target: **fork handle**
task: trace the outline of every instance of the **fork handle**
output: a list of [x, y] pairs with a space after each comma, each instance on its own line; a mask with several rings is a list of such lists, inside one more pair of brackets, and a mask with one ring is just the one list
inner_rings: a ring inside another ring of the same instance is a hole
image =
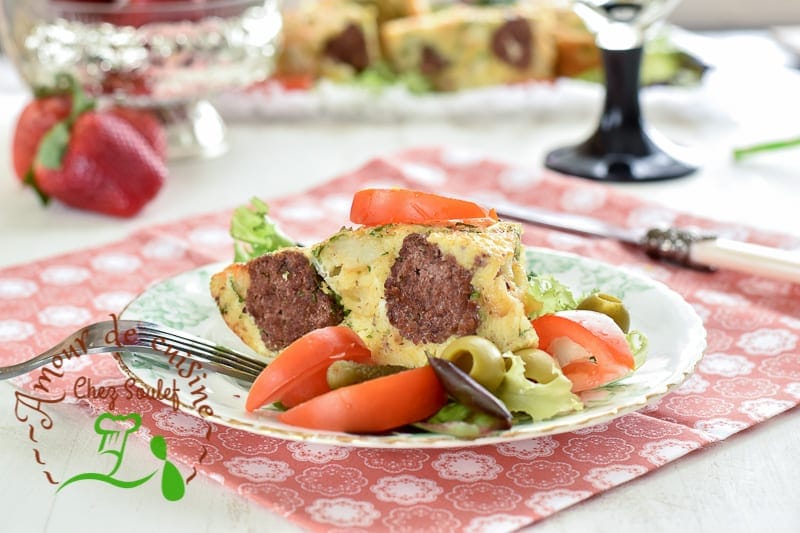
[[44, 353], [26, 361], [19, 363], [2, 367], [0, 367], [0, 380], [6, 380], [26, 374], [52, 361], [52, 355]]

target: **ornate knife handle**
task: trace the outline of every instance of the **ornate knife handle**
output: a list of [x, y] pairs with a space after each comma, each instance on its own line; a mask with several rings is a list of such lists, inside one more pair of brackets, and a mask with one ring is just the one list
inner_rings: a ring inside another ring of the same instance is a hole
[[642, 247], [650, 258], [664, 260], [699, 270], [711, 271], [716, 270], [711, 266], [693, 261], [691, 252], [693, 244], [700, 241], [711, 241], [716, 239], [716, 235], [708, 234], [700, 234], [686, 230], [682, 230], [674, 228], [652, 228], [646, 233], [641, 242]]
[[730, 240], [707, 234], [700, 234], [689, 231], [667, 228], [667, 229], [650, 229], [639, 243], [650, 257], [669, 261], [700, 270], [711, 271], [719, 269], [730, 269], [800, 284], [800, 250], [789, 250]]

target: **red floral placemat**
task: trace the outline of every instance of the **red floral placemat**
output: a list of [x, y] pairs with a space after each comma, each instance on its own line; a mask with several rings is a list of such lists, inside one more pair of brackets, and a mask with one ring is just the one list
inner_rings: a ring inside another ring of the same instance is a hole
[[[708, 332], [708, 351], [695, 373], [682, 387], [641, 411], [579, 431], [505, 444], [449, 450], [385, 450], [341, 447], [279, 440], [211, 424], [151, 399], [117, 399], [114, 411], [142, 415], [140, 434], [166, 436], [170, 457], [179, 460], [185, 473], [198, 471], [312, 531], [505, 531], [524, 526], [796, 406], [800, 400], [800, 286], [726, 271], [711, 275], [652, 262], [637, 251], [608, 240], [577, 237], [535, 227], [526, 227], [524, 243], [571, 251], [644, 272], [676, 290], [701, 314]], [[150, 228], [112, 245], [0, 270], [0, 365], [18, 362], [50, 347], [83, 324], [108, 318], [154, 281], [214, 261], [230, 259], [229, 211], [194, 217], [176, 224]], [[415, 150], [375, 161], [303, 194], [269, 201], [273, 215], [287, 232], [300, 240], [315, 240], [346, 224], [352, 192], [367, 186], [401, 186], [506, 200], [594, 215], [632, 228], [661, 223], [712, 229], [723, 235], [776, 246], [797, 247], [799, 238], [718, 224], [634, 199], [603, 185], [530, 172], [454, 150]], [[63, 374], [47, 383], [47, 397], [72, 396], [74, 376], [90, 376], [96, 386], [119, 386], [124, 379], [111, 356], [83, 356], [62, 367]], [[78, 400], [94, 414], [108, 410], [108, 399]], [[35, 391], [39, 375], [34, 373], [15, 381], [23, 391]]]

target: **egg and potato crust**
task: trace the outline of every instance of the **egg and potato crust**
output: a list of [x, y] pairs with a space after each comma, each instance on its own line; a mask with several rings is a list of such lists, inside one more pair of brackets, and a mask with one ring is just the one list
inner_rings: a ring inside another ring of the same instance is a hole
[[352, 328], [368, 346], [376, 363], [415, 367], [427, 364], [427, 356], [437, 356], [453, 338], [475, 334], [489, 339], [503, 352], [537, 347], [537, 336], [528, 319], [527, 277], [522, 261], [521, 226], [514, 223], [498, 222], [486, 227], [457, 223], [449, 225], [390, 224], [376, 227], [344, 228], [327, 239], [309, 247], [283, 249], [244, 263], [235, 263], [213, 276], [210, 288], [226, 323], [245, 343], [268, 360], [290, 342], [317, 327], [342, 324]]

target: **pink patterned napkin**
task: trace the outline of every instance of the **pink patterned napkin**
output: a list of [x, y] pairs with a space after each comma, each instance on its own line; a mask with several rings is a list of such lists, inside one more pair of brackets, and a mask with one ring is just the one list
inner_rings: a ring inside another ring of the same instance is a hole
[[[800, 400], [800, 286], [726, 271], [711, 275], [652, 262], [638, 252], [611, 241], [572, 236], [535, 227], [526, 227], [524, 242], [574, 252], [638, 270], [666, 283], [691, 303], [704, 320], [708, 333], [708, 351], [695, 373], [681, 388], [641, 411], [579, 431], [506, 444], [449, 450], [385, 450], [341, 447], [284, 441], [217, 425], [209, 426], [202, 420], [150, 399], [116, 400], [115, 412], [142, 414], [141, 435], [166, 435], [170, 457], [182, 462], [184, 472], [198, 471], [312, 531], [502, 531], [524, 526], [796, 406]], [[141, 231], [116, 244], [0, 270], [0, 364], [16, 363], [48, 348], [85, 323], [108, 318], [152, 282], [213, 261], [231, 258], [227, 210]], [[666, 222], [683, 226], [709, 228], [723, 235], [775, 246], [798, 246], [798, 238], [721, 225], [633, 199], [602, 185], [537, 173], [452, 150], [425, 149], [377, 160], [301, 195], [269, 200], [273, 214], [288, 233], [302, 241], [318, 239], [346, 224], [352, 192], [367, 186], [400, 186], [492, 198], [588, 214], [634, 228]], [[90, 376], [96, 386], [119, 385], [124, 379], [111, 356], [82, 357], [48, 385], [50, 395], [71, 394], [75, 375]], [[78, 400], [95, 414], [108, 410], [107, 399]], [[36, 373], [16, 380], [24, 392], [35, 386]]]

